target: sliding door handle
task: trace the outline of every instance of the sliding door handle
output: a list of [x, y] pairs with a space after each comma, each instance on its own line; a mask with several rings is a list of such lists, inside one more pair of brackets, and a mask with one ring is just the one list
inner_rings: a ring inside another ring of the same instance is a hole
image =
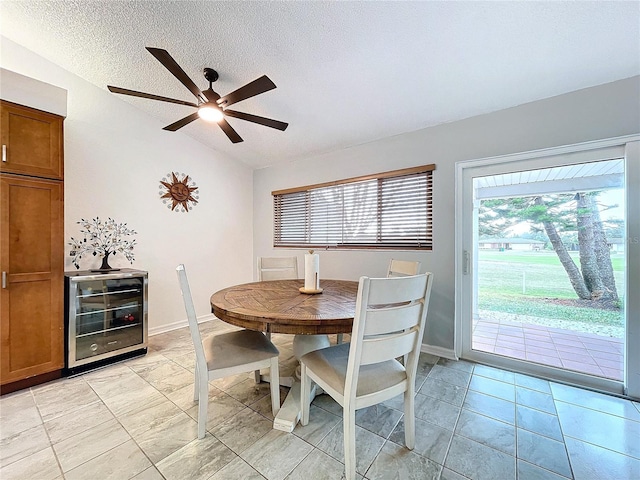
[[465, 250], [463, 252], [463, 274], [467, 276], [470, 272], [470, 255], [469, 251]]

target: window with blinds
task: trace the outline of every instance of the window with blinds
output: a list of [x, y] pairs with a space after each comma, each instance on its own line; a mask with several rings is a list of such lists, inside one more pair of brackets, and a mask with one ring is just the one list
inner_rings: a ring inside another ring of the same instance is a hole
[[280, 247], [425, 249], [432, 250], [432, 204], [433, 172], [435, 164], [407, 169], [272, 192], [274, 205], [274, 247]]

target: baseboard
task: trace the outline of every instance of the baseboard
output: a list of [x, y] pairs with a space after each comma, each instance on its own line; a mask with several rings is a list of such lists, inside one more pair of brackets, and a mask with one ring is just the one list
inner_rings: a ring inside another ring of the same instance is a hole
[[0, 395], [3, 395], [34, 386], [58, 379], [62, 377], [62, 370], [55, 370], [55, 371], [37, 375], [9, 383], [4, 384], [0, 386]]
[[424, 344], [422, 344], [421, 348], [421, 352], [445, 358], [451, 360], [460, 360], [456, 355], [454, 350], [442, 347]]
[[[149, 328], [148, 333], [149, 336], [152, 336], [164, 333], [178, 329], [183, 328], [188, 326], [188, 319], [184, 319], [179, 321], [157, 327]], [[198, 323], [208, 322], [217, 318], [212, 314], [209, 314], [198, 317]]]

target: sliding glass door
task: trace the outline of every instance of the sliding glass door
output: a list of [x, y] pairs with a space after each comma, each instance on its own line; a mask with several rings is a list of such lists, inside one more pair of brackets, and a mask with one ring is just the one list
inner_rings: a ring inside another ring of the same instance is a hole
[[457, 264], [457, 353], [464, 358], [615, 393], [639, 396], [640, 355], [638, 351], [640, 318], [637, 295], [632, 295], [640, 271], [637, 218], [640, 205], [632, 203], [639, 194], [636, 179], [639, 174], [638, 140], [627, 138], [490, 159], [459, 163], [457, 171], [458, 213], [456, 237], [459, 256]]

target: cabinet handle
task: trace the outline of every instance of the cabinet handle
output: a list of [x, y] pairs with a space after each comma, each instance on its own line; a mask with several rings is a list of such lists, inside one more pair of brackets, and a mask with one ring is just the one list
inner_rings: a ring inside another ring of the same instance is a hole
[[2, 273], [2, 288], [5, 289], [7, 288], [7, 273], [8, 272], [4, 271]]
[[2, 162], [7, 162], [7, 146], [3, 144], [2, 147]]

